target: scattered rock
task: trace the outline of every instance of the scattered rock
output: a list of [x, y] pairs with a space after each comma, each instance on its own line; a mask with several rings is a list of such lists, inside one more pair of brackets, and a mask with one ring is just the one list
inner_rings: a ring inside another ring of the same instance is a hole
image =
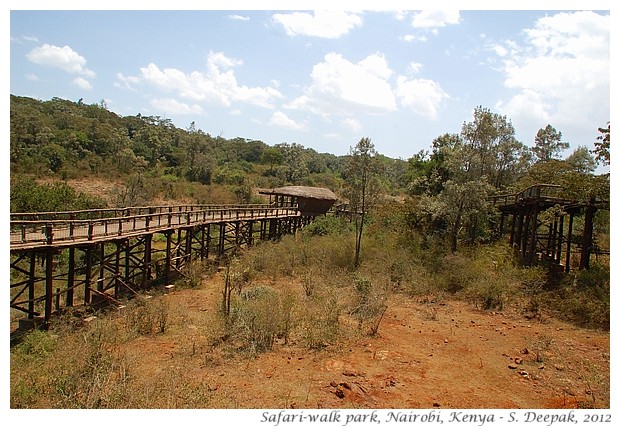
[[509, 369], [514, 370], [518, 368], [519, 367], [515, 364], [512, 364], [512, 363], [508, 365], [508, 367]]
[[525, 355], [529, 354], [529, 349], [525, 348], [520, 351], [521, 354], [525, 354]]
[[343, 390], [339, 388], [337, 388], [334, 393], [337, 397], [341, 399], [344, 398], [345, 395]]
[[520, 364], [524, 361], [519, 357], [516, 357], [514, 360], [516, 364]]
[[564, 365], [560, 364], [555, 364], [555, 369], [558, 371], [563, 371], [565, 369]]
[[441, 405], [439, 403], [435, 402], [433, 404], [434, 409], [435, 408], [441, 407]]

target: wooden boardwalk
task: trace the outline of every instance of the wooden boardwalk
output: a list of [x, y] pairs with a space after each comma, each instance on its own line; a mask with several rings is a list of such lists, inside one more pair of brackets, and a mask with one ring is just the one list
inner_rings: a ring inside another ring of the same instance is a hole
[[[507, 230], [506, 219], [510, 219], [510, 242], [525, 265], [531, 265], [540, 261], [548, 264], [557, 271], [568, 272], [573, 268], [586, 269], [590, 267], [590, 258], [593, 253], [609, 253], [596, 248], [594, 240], [595, 224], [595, 214], [597, 210], [609, 210], [609, 201], [595, 201], [581, 202], [561, 197], [563, 189], [559, 186], [551, 184], [537, 184], [515, 194], [499, 195], [490, 197], [491, 202], [497, 207], [501, 214], [499, 229], [500, 234]], [[575, 218], [583, 216], [581, 231], [575, 231]], [[541, 216], [544, 211], [555, 208], [551, 216]]]
[[166, 284], [175, 278], [184, 275], [184, 268], [193, 261], [221, 257], [244, 246], [252, 246], [257, 242], [277, 239], [286, 234], [293, 234], [313, 219], [300, 213], [297, 207], [280, 207], [272, 205], [206, 205], [202, 206], [157, 206], [42, 213], [12, 213], [10, 225], [11, 281], [11, 312], [22, 313], [24, 326], [37, 322], [48, 323], [52, 315], [69, 307], [82, 306], [89, 308], [106, 303], [120, 304], [122, 296], [132, 295], [156, 285]]

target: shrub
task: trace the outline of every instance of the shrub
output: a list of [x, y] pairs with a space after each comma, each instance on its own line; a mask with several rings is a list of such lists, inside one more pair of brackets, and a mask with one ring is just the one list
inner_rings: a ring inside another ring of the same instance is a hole
[[316, 291], [303, 302], [300, 319], [300, 333], [302, 345], [311, 349], [318, 349], [323, 348], [336, 341], [339, 334], [339, 318], [341, 311], [341, 307], [339, 303], [338, 295], [334, 288], [323, 288]]
[[244, 348], [252, 354], [263, 352], [272, 348], [276, 338], [283, 338], [287, 342], [293, 325], [293, 312], [296, 300], [290, 291], [281, 292], [266, 286], [255, 286], [242, 291], [232, 303], [229, 325], [234, 335], [241, 340]]

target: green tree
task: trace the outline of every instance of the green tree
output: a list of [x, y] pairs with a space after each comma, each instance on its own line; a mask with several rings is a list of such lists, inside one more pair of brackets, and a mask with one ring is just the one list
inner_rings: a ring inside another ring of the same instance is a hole
[[281, 151], [274, 147], [271, 147], [263, 151], [261, 158], [261, 163], [270, 165], [269, 173], [273, 175], [274, 170], [274, 166], [279, 166], [282, 162], [283, 156]]
[[604, 165], [610, 165], [610, 122], [607, 123], [607, 128], [597, 128], [601, 135], [597, 137], [595, 144], [594, 142], [595, 147], [596, 161], [600, 162]]
[[574, 171], [581, 173], [592, 173], [595, 169], [597, 164], [596, 160], [589, 149], [585, 146], [579, 146], [570, 156], [566, 158], [566, 162], [572, 167]]
[[447, 181], [440, 195], [434, 197], [426, 196], [421, 203], [421, 208], [434, 220], [446, 224], [446, 231], [449, 238], [452, 253], [457, 251], [459, 238], [465, 236], [471, 244], [481, 236], [484, 236], [487, 230], [489, 208], [487, 197], [493, 188], [483, 180], [478, 179], [462, 182], [451, 180]]
[[350, 149], [345, 179], [346, 188], [345, 193], [349, 200], [351, 210], [355, 213], [359, 213], [359, 217], [355, 215], [356, 237], [354, 265], [358, 267], [361, 261], [361, 245], [365, 220], [368, 211], [375, 203], [380, 194], [381, 184], [379, 179], [381, 171], [381, 166], [374, 145], [369, 138], [364, 137], [360, 140], [356, 146]]
[[569, 143], [561, 141], [562, 137], [562, 133], [556, 130], [555, 128], [548, 124], [544, 129], [539, 129], [535, 137], [535, 145], [532, 149], [538, 160], [539, 161], [546, 162], [557, 158], [561, 151], [569, 148]]

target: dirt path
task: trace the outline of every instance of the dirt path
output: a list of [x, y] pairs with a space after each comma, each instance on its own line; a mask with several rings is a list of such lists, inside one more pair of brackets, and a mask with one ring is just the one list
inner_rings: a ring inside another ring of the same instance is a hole
[[184, 308], [187, 312], [181, 321], [184, 327], [161, 335], [136, 338], [126, 349], [140, 365], [133, 374], [149, 377], [174, 368], [182, 368], [187, 379], [197, 381], [208, 394], [207, 408], [381, 408], [424, 409], [435, 408], [481, 409], [609, 407], [610, 333], [580, 329], [554, 320], [530, 320], [508, 312], [489, 312], [476, 310], [469, 304], [457, 301], [423, 304], [409, 298], [394, 294], [380, 327], [378, 336], [352, 335], [322, 350], [312, 351], [293, 344], [277, 343], [272, 351], [260, 355], [254, 359], [223, 355], [214, 348], [205, 347], [200, 323], [206, 323], [219, 299], [219, 290], [214, 286], [199, 290], [180, 290], [163, 297], [173, 308]]

